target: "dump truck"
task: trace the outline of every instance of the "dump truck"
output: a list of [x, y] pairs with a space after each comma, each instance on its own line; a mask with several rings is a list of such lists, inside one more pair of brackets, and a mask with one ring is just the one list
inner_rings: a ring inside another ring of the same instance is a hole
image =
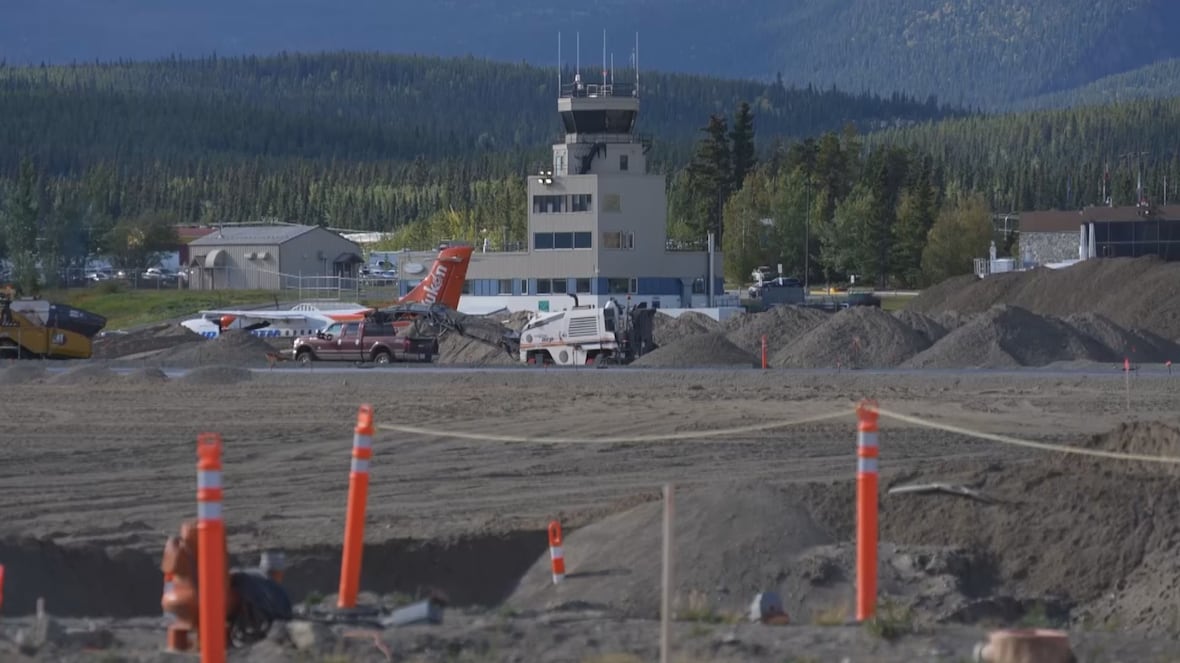
[[576, 295], [570, 294], [574, 299], [574, 308], [541, 316], [528, 322], [520, 333], [519, 348], [520, 360], [531, 365], [590, 365], [611, 363], [626, 364], [655, 349], [653, 338], [653, 325], [656, 309], [647, 307], [646, 303], [623, 308], [613, 297], [601, 308], [579, 304]]
[[93, 355], [93, 338], [107, 325], [105, 317], [70, 306], [35, 298], [7, 298], [0, 294], [0, 359], [34, 358], [57, 359], [87, 359]]

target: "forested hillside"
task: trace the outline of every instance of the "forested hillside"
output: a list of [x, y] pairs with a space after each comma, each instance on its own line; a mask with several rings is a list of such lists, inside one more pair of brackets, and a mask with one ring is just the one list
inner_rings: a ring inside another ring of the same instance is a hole
[[[528, 66], [491, 63], [481, 60], [338, 54], [334, 55], [162, 62], [119, 65], [5, 69], [0, 75], [0, 182], [13, 180], [24, 154], [48, 177], [53, 195], [69, 197], [81, 185], [114, 187], [106, 196], [119, 215], [166, 211], [185, 221], [243, 221], [269, 216], [364, 229], [390, 229], [448, 206], [463, 207], [472, 204], [473, 181], [519, 178], [549, 160], [549, 145], [558, 135], [555, 74]], [[651, 74], [644, 77], [639, 130], [655, 137], [655, 167], [667, 169], [685, 161], [704, 117], [734, 108], [740, 99], [753, 102], [766, 135], [801, 136], [837, 128], [850, 121], [865, 127], [884, 127], [942, 115], [942, 110], [908, 101], [699, 77]]]
[[1169, 59], [1128, 72], [1105, 77], [1076, 89], [1034, 97], [1014, 105], [1021, 110], [1029, 110], [1118, 103], [1140, 99], [1180, 97], [1180, 59]]
[[197, 3], [146, 3], [139, 0], [39, 0], [6, 7], [0, 26], [0, 58], [20, 64], [184, 56], [261, 54], [342, 50], [475, 56], [556, 67], [558, 31], [563, 32], [564, 61], [575, 62], [575, 33], [580, 31], [583, 72], [597, 71], [602, 61], [602, 30], [608, 29], [608, 53], [620, 67], [630, 62], [636, 31], [641, 35], [640, 61], [645, 69], [773, 80], [777, 72], [789, 83], [889, 94], [895, 91], [990, 109], [1072, 88], [1179, 56], [1180, 3], [1170, 0], [811, 0], [804, 2], [745, 0], [720, 4], [705, 0], [597, 0], [563, 8], [515, 0], [408, 2], [369, 0], [329, 3], [318, 0], [207, 0]]
[[1180, 103], [1180, 98], [1162, 100], [1141, 100], [1120, 104], [1007, 115], [953, 119], [905, 129], [884, 131], [869, 136], [865, 144], [871, 149], [892, 145], [912, 147], [918, 152], [932, 156], [935, 167], [945, 171], [948, 187], [982, 192], [993, 207], [1000, 212], [1058, 208], [1073, 208], [1102, 203], [1103, 184], [1114, 205], [1134, 205], [1140, 175], [1148, 197], [1161, 201], [1166, 178], [1169, 201], [1180, 200]]

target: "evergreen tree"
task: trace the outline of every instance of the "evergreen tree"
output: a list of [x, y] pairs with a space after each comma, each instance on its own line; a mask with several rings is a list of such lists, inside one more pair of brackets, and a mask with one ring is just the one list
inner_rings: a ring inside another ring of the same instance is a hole
[[699, 141], [695, 156], [688, 167], [688, 184], [694, 203], [695, 217], [688, 220], [698, 239], [703, 239], [707, 233], [712, 232], [718, 245], [722, 245], [723, 240], [722, 215], [725, 203], [733, 189], [733, 166], [731, 151], [727, 136], [727, 120], [719, 115], [711, 115], [707, 126], [701, 129], [707, 135]]
[[38, 285], [37, 262], [37, 246], [41, 192], [38, 178], [32, 160], [25, 156], [20, 163], [20, 172], [15, 189], [7, 202], [4, 227], [7, 247], [12, 265], [13, 278], [24, 293], [36, 292]]
[[733, 178], [733, 190], [740, 190], [744, 185], [747, 176], [754, 168], [757, 162], [755, 147], [754, 117], [748, 102], [742, 101], [735, 114], [733, 126], [730, 132]]
[[973, 259], [987, 255], [993, 232], [991, 221], [991, 212], [982, 194], [974, 193], [954, 201], [951, 206], [943, 210], [929, 233], [928, 241], [923, 252], [922, 269], [929, 282], [937, 282], [953, 276], [971, 273], [973, 269]]

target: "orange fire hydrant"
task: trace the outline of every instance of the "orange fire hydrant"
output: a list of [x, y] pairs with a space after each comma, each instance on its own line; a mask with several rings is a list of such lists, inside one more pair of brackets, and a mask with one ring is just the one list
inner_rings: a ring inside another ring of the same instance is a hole
[[[198, 536], [196, 522], [190, 520], [182, 523], [179, 536], [170, 537], [166, 542], [160, 571], [172, 578], [170, 588], [162, 595], [161, 604], [163, 610], [173, 615], [176, 619], [168, 626], [167, 649], [171, 651], [189, 651], [197, 648], [189, 637], [192, 632], [199, 631], [197, 577]], [[227, 612], [233, 612], [232, 599], [229, 594], [229, 578], [228, 573], [225, 580], [228, 601]]]

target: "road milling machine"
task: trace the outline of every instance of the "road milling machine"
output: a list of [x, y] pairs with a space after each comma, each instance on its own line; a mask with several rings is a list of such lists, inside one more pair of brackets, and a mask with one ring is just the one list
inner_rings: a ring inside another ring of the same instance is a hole
[[657, 348], [653, 340], [653, 326], [656, 309], [647, 307], [646, 303], [623, 307], [613, 297], [601, 308], [579, 304], [576, 295], [570, 294], [575, 300], [572, 309], [544, 315], [529, 321], [521, 331], [519, 347], [520, 360], [531, 365], [564, 365], [626, 364]]
[[60, 359], [84, 359], [92, 357], [93, 339], [106, 325], [106, 319], [102, 316], [73, 307], [34, 298], [13, 298], [9, 292], [0, 291], [0, 359], [35, 358]]

